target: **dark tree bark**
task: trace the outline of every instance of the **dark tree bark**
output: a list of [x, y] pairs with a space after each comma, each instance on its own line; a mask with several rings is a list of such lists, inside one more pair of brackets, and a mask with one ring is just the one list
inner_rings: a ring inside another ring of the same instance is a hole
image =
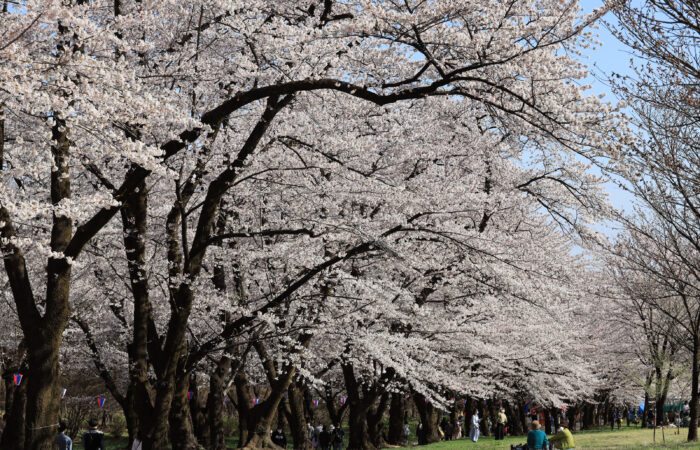
[[[241, 437], [242, 448], [251, 448], [275, 447], [270, 438], [271, 427], [285, 392], [287, 392], [296, 372], [296, 366], [287, 364], [279, 372], [269, 357], [262, 342], [256, 340], [253, 344], [263, 363], [270, 387], [269, 396], [263, 401], [253, 407], [247, 421], [248, 434], [245, 440]], [[309, 346], [311, 335], [303, 333], [297, 339], [298, 346], [296, 352]]]
[[423, 395], [414, 392], [412, 395], [416, 408], [420, 416], [426, 443], [431, 443], [438, 442], [440, 439], [438, 428], [440, 418], [438, 409], [434, 408], [432, 404], [425, 402], [425, 398]]
[[185, 358], [183, 356], [178, 371], [179, 373], [176, 380], [175, 390], [172, 401], [169, 417], [169, 430], [170, 442], [173, 450], [190, 450], [198, 447], [194, 432], [194, 429], [188, 396], [188, 392], [190, 384], [190, 375], [184, 371]]
[[[56, 430], [55, 425], [59, 413], [60, 401], [59, 396], [60, 388], [59, 353], [63, 331], [71, 314], [69, 303], [71, 268], [65, 258], [50, 257], [46, 269], [46, 300], [44, 317], [39, 314], [30, 288], [23, 257], [21, 252], [5, 261], [28, 351], [27, 395], [25, 448], [35, 450], [48, 450], [53, 448]], [[51, 201], [54, 206], [71, 197], [68, 129], [63, 119], [57, 118], [52, 130], [52, 138], [55, 143], [51, 148], [55, 169], [51, 173]], [[72, 219], [54, 214], [50, 242], [51, 250], [59, 254], [65, 253], [71, 240], [73, 228]]]
[[15, 386], [13, 375], [16, 370], [8, 371], [3, 374], [3, 379], [6, 391], [5, 401], [6, 419], [5, 427], [0, 440], [0, 450], [16, 450], [23, 447], [25, 439], [25, 414], [27, 397], [26, 396], [26, 383], [23, 381], [19, 386]]
[[301, 450], [309, 450], [313, 448], [308, 437], [306, 425], [307, 422], [304, 405], [304, 400], [302, 390], [299, 386], [300, 381], [293, 381], [288, 388], [288, 397], [285, 403], [285, 414], [290, 427], [293, 443], [293, 448]]
[[342, 422], [342, 418], [347, 408], [347, 401], [343, 404], [337, 404], [338, 399], [329, 388], [327, 388], [324, 396], [325, 406], [329, 415], [330, 420], [333, 425], [339, 424]]
[[[367, 425], [369, 436], [371, 441], [378, 449], [384, 446], [383, 429], [383, 417], [389, 403], [390, 394], [383, 392], [379, 397], [378, 401], [372, 401], [369, 405], [366, 414]], [[376, 397], [379, 394], [375, 394]]]
[[192, 399], [187, 399], [189, 406], [194, 433], [198, 443], [209, 450], [211, 448], [210, 429], [206, 405], [207, 399], [203, 399], [198, 389], [198, 386], [195, 373], [190, 376], [189, 392], [192, 392]]
[[361, 449], [374, 450], [376, 447], [370, 437], [367, 420], [367, 412], [371, 403], [377, 398], [373, 396], [362, 395], [362, 388], [355, 377], [353, 366], [350, 364], [342, 364], [342, 371], [348, 396], [347, 400], [348, 404], [349, 440], [347, 449]]
[[399, 393], [393, 393], [391, 396], [391, 400], [389, 412], [389, 428], [387, 437], [388, 439], [388, 443], [392, 445], [398, 445], [404, 442], [403, 429], [403, 425], [405, 412], [404, 401], [404, 395]]
[[651, 410], [650, 406], [650, 397], [649, 390], [651, 385], [652, 377], [652, 373], [650, 372], [647, 377], [647, 380], [644, 398], [644, 409], [642, 413], [642, 423], [641, 427], [646, 428], [649, 421], [649, 415]]
[[688, 441], [698, 441], [698, 407], [699, 395], [698, 391], [699, 387], [700, 371], [700, 336], [696, 336], [693, 341], [692, 365], [691, 382], [691, 398], [689, 406], [690, 406], [690, 421], [688, 433]]
[[[583, 408], [582, 419], [582, 428], [587, 430], [593, 428], [595, 419], [594, 414], [594, 407], [592, 404], [586, 403]], [[569, 424], [575, 428], [575, 422], [573, 425]]]
[[[231, 360], [228, 356], [224, 355], [217, 361], [217, 365], [213, 373], [210, 374], [210, 378], [209, 393], [207, 399], [207, 413], [209, 429], [209, 442], [206, 446], [201, 440], [202, 445], [213, 450], [225, 450], [224, 419], [224, 400], [227, 381], [232, 368], [232, 364]], [[226, 349], [229, 354], [234, 351], [233, 346], [231, 346]]]

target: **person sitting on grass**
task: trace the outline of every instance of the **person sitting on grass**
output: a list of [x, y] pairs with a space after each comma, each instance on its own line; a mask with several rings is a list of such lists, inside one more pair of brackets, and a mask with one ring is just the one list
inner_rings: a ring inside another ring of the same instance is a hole
[[562, 449], [575, 449], [575, 444], [574, 439], [572, 434], [568, 428], [568, 421], [562, 421], [559, 428], [557, 434], [550, 439], [551, 443], [555, 444], [555, 448]]
[[530, 425], [531, 431], [528, 432], [527, 439], [528, 450], [549, 449], [549, 443], [545, 432], [540, 429], [539, 421], [533, 420]]

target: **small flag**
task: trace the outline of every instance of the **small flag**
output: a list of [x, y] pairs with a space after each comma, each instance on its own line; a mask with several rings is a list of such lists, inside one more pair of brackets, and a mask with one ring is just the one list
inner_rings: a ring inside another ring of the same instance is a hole
[[425, 398], [425, 404], [428, 404], [429, 403], [429, 399], [427, 398]]
[[285, 398], [288, 398], [288, 392], [285, 392]]
[[227, 401], [227, 397], [225, 395], [223, 398], [223, 404], [225, 405]]
[[192, 400], [193, 396], [194, 393], [192, 391], [188, 391], [187, 395], [188, 399], [188, 400]]
[[317, 407], [319, 403], [319, 401], [317, 400], [313, 400], [313, 403], [315, 407]]
[[62, 390], [60, 398], [63, 399], [64, 399], [66, 394], [67, 390], [66, 388], [62, 388]]
[[255, 398], [253, 399], [254, 405], [257, 405], [259, 402], [259, 398]]
[[466, 404], [466, 399], [462, 399], [463, 406], [464, 405]]
[[455, 402], [455, 398], [453, 396], [450, 401], [453, 403]]
[[21, 373], [15, 373], [13, 374], [14, 382], [15, 386], [19, 386], [21, 383], [23, 376]]
[[345, 404], [346, 400], [346, 398], [344, 397], [340, 397], [340, 403], [341, 405]]
[[408, 399], [409, 398], [409, 394], [405, 394], [405, 399]]
[[105, 398], [103, 397], [98, 397], [97, 400], [98, 405], [101, 409], [102, 408], [105, 402]]

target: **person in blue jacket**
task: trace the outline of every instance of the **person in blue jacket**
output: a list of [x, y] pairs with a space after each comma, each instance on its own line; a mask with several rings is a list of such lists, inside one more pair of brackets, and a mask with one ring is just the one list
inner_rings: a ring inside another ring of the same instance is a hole
[[59, 450], [73, 450], [72, 442], [71, 438], [66, 435], [65, 432], [67, 429], [66, 423], [60, 422], [58, 426], [58, 434], [56, 438], [56, 443]]
[[530, 423], [531, 431], [528, 432], [527, 438], [528, 450], [549, 449], [549, 443], [545, 432], [540, 429], [539, 421], [535, 420]]

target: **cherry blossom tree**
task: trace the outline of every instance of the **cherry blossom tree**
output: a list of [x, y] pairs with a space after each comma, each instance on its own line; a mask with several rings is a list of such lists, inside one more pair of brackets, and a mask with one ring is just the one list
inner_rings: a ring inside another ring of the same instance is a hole
[[[514, 185], [537, 204], [524, 206], [507, 223], [512, 233], [526, 235], [553, 228], [532, 210], [542, 206], [564, 229], [585, 231], [578, 208], [602, 206], [596, 182], [571, 155], [578, 154], [592, 161], [611, 154], [627, 137], [613, 108], [583, 93], [573, 80], [585, 76], [585, 69], [566, 54], [591, 40], [586, 28], [601, 12], [579, 18], [577, 3], [516, 1], [476, 5], [471, 2], [279, 1], [230, 2], [50, 1], [22, 0], [5, 9], [2, 23], [0, 105], [3, 112], [0, 214], [4, 265], [27, 349], [27, 399], [25, 448], [50, 448], [58, 411], [60, 345], [74, 305], [82, 305], [73, 317], [89, 341], [96, 323], [90, 321], [91, 284], [119, 274], [134, 300], [109, 295], [110, 322], [131, 330], [126, 355], [130, 384], [123, 400], [131, 406], [146, 448], [166, 448], [169, 421], [173, 443], [192, 444], [186, 397], [191, 371], [221, 345], [263, 323], [274, 322], [274, 313], [297, 296], [320, 294], [315, 281], [332, 276], [352, 285], [347, 294], [377, 292], [378, 282], [401, 286], [400, 255], [417, 274], [413, 286], [438, 292], [454, 269], [427, 242], [441, 248], [452, 242], [466, 260], [466, 273], [492, 250], [477, 236], [458, 236], [453, 233], [490, 233], [489, 224], [502, 199], [489, 193], [490, 174], [502, 161], [481, 160], [477, 167], [450, 163], [450, 146], [466, 153], [482, 144], [498, 153], [528, 152], [539, 172]], [[274, 235], [285, 236], [267, 257], [283, 264], [269, 289], [264, 289], [261, 255], [245, 256], [232, 242], [257, 237], [257, 244]], [[247, 284], [244, 303], [218, 302], [223, 292], [210, 278], [231, 256], [242, 275], [233, 277], [230, 289]], [[280, 366], [285, 372], [254, 429], [266, 429], [298, 367], [293, 358]], [[373, 256], [391, 260], [387, 274], [355, 283], [351, 264]], [[498, 262], [498, 251], [484, 262], [494, 274], [467, 281], [481, 287], [505, 280], [520, 257]], [[424, 374], [403, 381], [429, 395], [455, 376], [448, 373]], [[415, 311], [416, 292], [402, 289], [396, 317], [425, 317]], [[278, 187], [289, 182], [310, 199], [308, 206], [290, 201]], [[365, 347], [371, 335], [351, 336], [349, 355]], [[203, 338], [206, 322], [223, 310], [231, 313]], [[304, 347], [307, 333], [302, 327], [295, 342], [282, 342], [279, 348]], [[375, 324], [377, 336], [397, 337], [384, 322]], [[466, 129], [455, 142], [448, 118]], [[546, 388], [541, 396], [559, 402], [562, 393]], [[481, 175], [461, 185], [459, 177], [473, 170]], [[434, 341], [416, 361], [436, 353]], [[516, 299], [526, 286], [507, 286]], [[296, 234], [312, 243], [300, 250]], [[415, 139], [419, 130], [434, 141]], [[470, 182], [485, 186], [476, 195]], [[259, 445], [260, 434], [246, 444]], [[364, 360], [373, 366], [379, 355]], [[501, 247], [517, 242], [503, 238]]]
[[[651, 244], [643, 261], [641, 255], [647, 251], [635, 251], [635, 263], [654, 283], [679, 296], [684, 314], [670, 314], [690, 335], [690, 340], [695, 341], [697, 316], [697, 285], [699, 240], [698, 177], [699, 158], [698, 145], [698, 68], [697, 45], [700, 35], [698, 2], [652, 0], [639, 3], [619, 2], [614, 9], [620, 24], [613, 32], [631, 48], [640, 63], [633, 64], [635, 77], [611, 76], [617, 92], [629, 103], [642, 136], [629, 149], [624, 158], [628, 169], [620, 172], [627, 182], [627, 186], [641, 202], [640, 215], [624, 221], [629, 230], [629, 239], [640, 244]], [[690, 351], [693, 358], [691, 414], [688, 441], [697, 441], [699, 359], [700, 347], [691, 346]]]

